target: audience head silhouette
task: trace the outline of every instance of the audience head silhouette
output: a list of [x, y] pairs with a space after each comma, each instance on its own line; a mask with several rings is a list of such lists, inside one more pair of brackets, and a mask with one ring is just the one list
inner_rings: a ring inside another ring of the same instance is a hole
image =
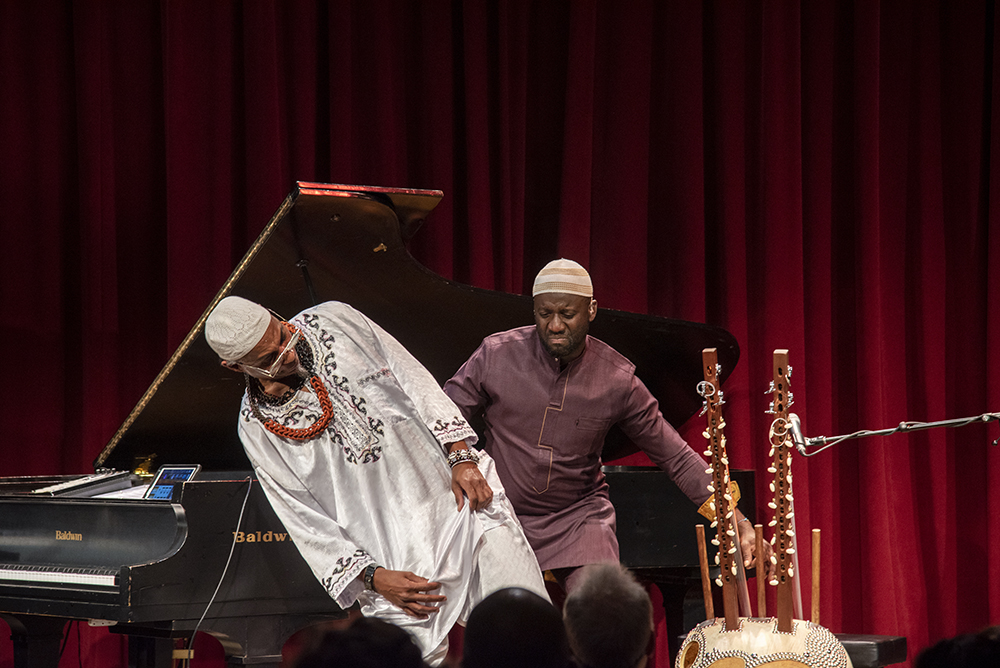
[[464, 635], [462, 668], [566, 668], [571, 665], [569, 650], [560, 613], [553, 605], [533, 592], [519, 588], [508, 588], [493, 593], [477, 605], [470, 615]]
[[316, 645], [303, 653], [294, 664], [296, 668], [426, 668], [420, 650], [406, 631], [390, 623], [374, 618], [359, 617], [347, 628], [327, 631], [321, 636]]
[[1000, 626], [992, 626], [978, 633], [967, 633], [943, 640], [921, 652], [915, 664], [916, 668], [995, 668], [1000, 665]]
[[564, 604], [563, 612], [568, 640], [578, 664], [583, 668], [642, 668], [646, 663], [653, 637], [652, 606], [647, 592], [628, 571], [617, 564], [608, 563], [585, 566], [578, 585], [569, 593]]

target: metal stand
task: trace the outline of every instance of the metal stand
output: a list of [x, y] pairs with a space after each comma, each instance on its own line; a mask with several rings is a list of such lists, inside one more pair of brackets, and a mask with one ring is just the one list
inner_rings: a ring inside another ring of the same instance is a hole
[[[961, 427], [976, 424], [1000, 421], [1000, 413], [993, 412], [971, 417], [929, 422], [905, 421], [895, 427], [876, 430], [860, 430], [849, 434], [831, 437], [821, 436], [812, 438], [793, 433], [799, 453], [808, 458], [844, 441], [870, 436], [879, 436], [918, 431], [942, 427]], [[1000, 439], [995, 439], [991, 445], [997, 446]], [[821, 446], [811, 452], [807, 448], [815, 448]]]

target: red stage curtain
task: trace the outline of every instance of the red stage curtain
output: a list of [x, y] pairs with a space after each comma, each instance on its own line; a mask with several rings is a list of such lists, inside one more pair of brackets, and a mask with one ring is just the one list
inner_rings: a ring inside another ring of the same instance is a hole
[[[0, 325], [7, 371], [0, 397], [7, 414], [1, 475], [85, 472], [296, 180], [439, 188], [446, 197], [411, 244], [414, 256], [442, 276], [488, 288], [522, 293], [541, 264], [559, 255], [575, 258], [591, 269], [601, 305], [722, 325], [738, 337], [743, 358], [726, 386], [729, 445], [734, 465], [758, 470], [758, 500], [766, 491], [766, 391], [774, 348], [790, 349], [797, 412], [810, 436], [997, 411], [1000, 314], [988, 309], [1000, 288], [1000, 236], [991, 200], [1000, 194], [997, 52], [994, 2], [832, 1], [742, 3], [572, 0], [539, 2], [394, 0], [251, 2], [216, 0], [79, 2], [0, 2]], [[799, 534], [820, 527], [824, 537], [822, 622], [835, 631], [906, 635], [914, 652], [942, 637], [977, 629], [1000, 619], [1000, 537], [1000, 476], [995, 425], [851, 441], [795, 465]], [[112, 665], [122, 653], [118, 638], [84, 628], [83, 665]], [[682, 431], [699, 450], [701, 423], [693, 420]], [[7, 646], [0, 643], [0, 668], [11, 665]], [[799, 560], [809, 564], [810, 546], [802, 540]], [[656, 665], [667, 666], [662, 637]], [[70, 647], [63, 665], [78, 665]]]

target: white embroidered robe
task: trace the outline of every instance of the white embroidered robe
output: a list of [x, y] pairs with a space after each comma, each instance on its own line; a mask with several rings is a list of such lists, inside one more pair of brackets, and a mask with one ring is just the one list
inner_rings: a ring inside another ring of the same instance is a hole
[[[334, 409], [334, 418], [322, 434], [308, 441], [289, 440], [272, 434], [254, 417], [245, 395], [239, 425], [240, 438], [271, 504], [309, 566], [332, 597], [345, 609], [358, 600], [364, 615], [379, 617], [409, 629], [426, 654], [443, 640], [464, 609], [477, 601], [467, 601], [477, 550], [484, 532], [514, 515], [490, 458], [483, 452], [479, 466], [494, 491], [494, 500], [484, 511], [470, 512], [467, 499], [459, 512], [451, 487], [451, 472], [446, 460], [445, 445], [464, 439], [470, 445], [478, 439], [453, 402], [444, 394], [431, 374], [384, 330], [347, 304], [329, 302], [305, 311], [292, 320], [313, 350], [315, 369], [327, 386]], [[439, 612], [422, 621], [408, 616], [381, 596], [365, 591], [357, 576], [372, 562], [393, 570], [407, 570], [442, 584], [437, 592], [448, 597]], [[301, 388], [291, 400], [277, 407], [260, 404], [261, 413], [293, 428], [311, 426], [322, 412], [315, 392]]]

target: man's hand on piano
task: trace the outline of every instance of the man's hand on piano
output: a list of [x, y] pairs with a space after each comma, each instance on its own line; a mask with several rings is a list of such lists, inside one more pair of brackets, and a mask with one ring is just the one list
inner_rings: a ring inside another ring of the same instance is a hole
[[493, 497], [493, 491], [474, 462], [463, 462], [452, 467], [452, 490], [455, 496], [459, 510], [463, 509], [463, 496], [468, 496], [470, 505], [473, 511], [485, 508], [491, 501]]
[[403, 571], [395, 571], [380, 567], [373, 573], [372, 584], [375, 592], [379, 594], [404, 611], [407, 615], [420, 619], [426, 619], [431, 614], [438, 612], [438, 608], [434, 604], [445, 602], [446, 596], [426, 593], [439, 588], [440, 583], [430, 581], [411, 572]]

